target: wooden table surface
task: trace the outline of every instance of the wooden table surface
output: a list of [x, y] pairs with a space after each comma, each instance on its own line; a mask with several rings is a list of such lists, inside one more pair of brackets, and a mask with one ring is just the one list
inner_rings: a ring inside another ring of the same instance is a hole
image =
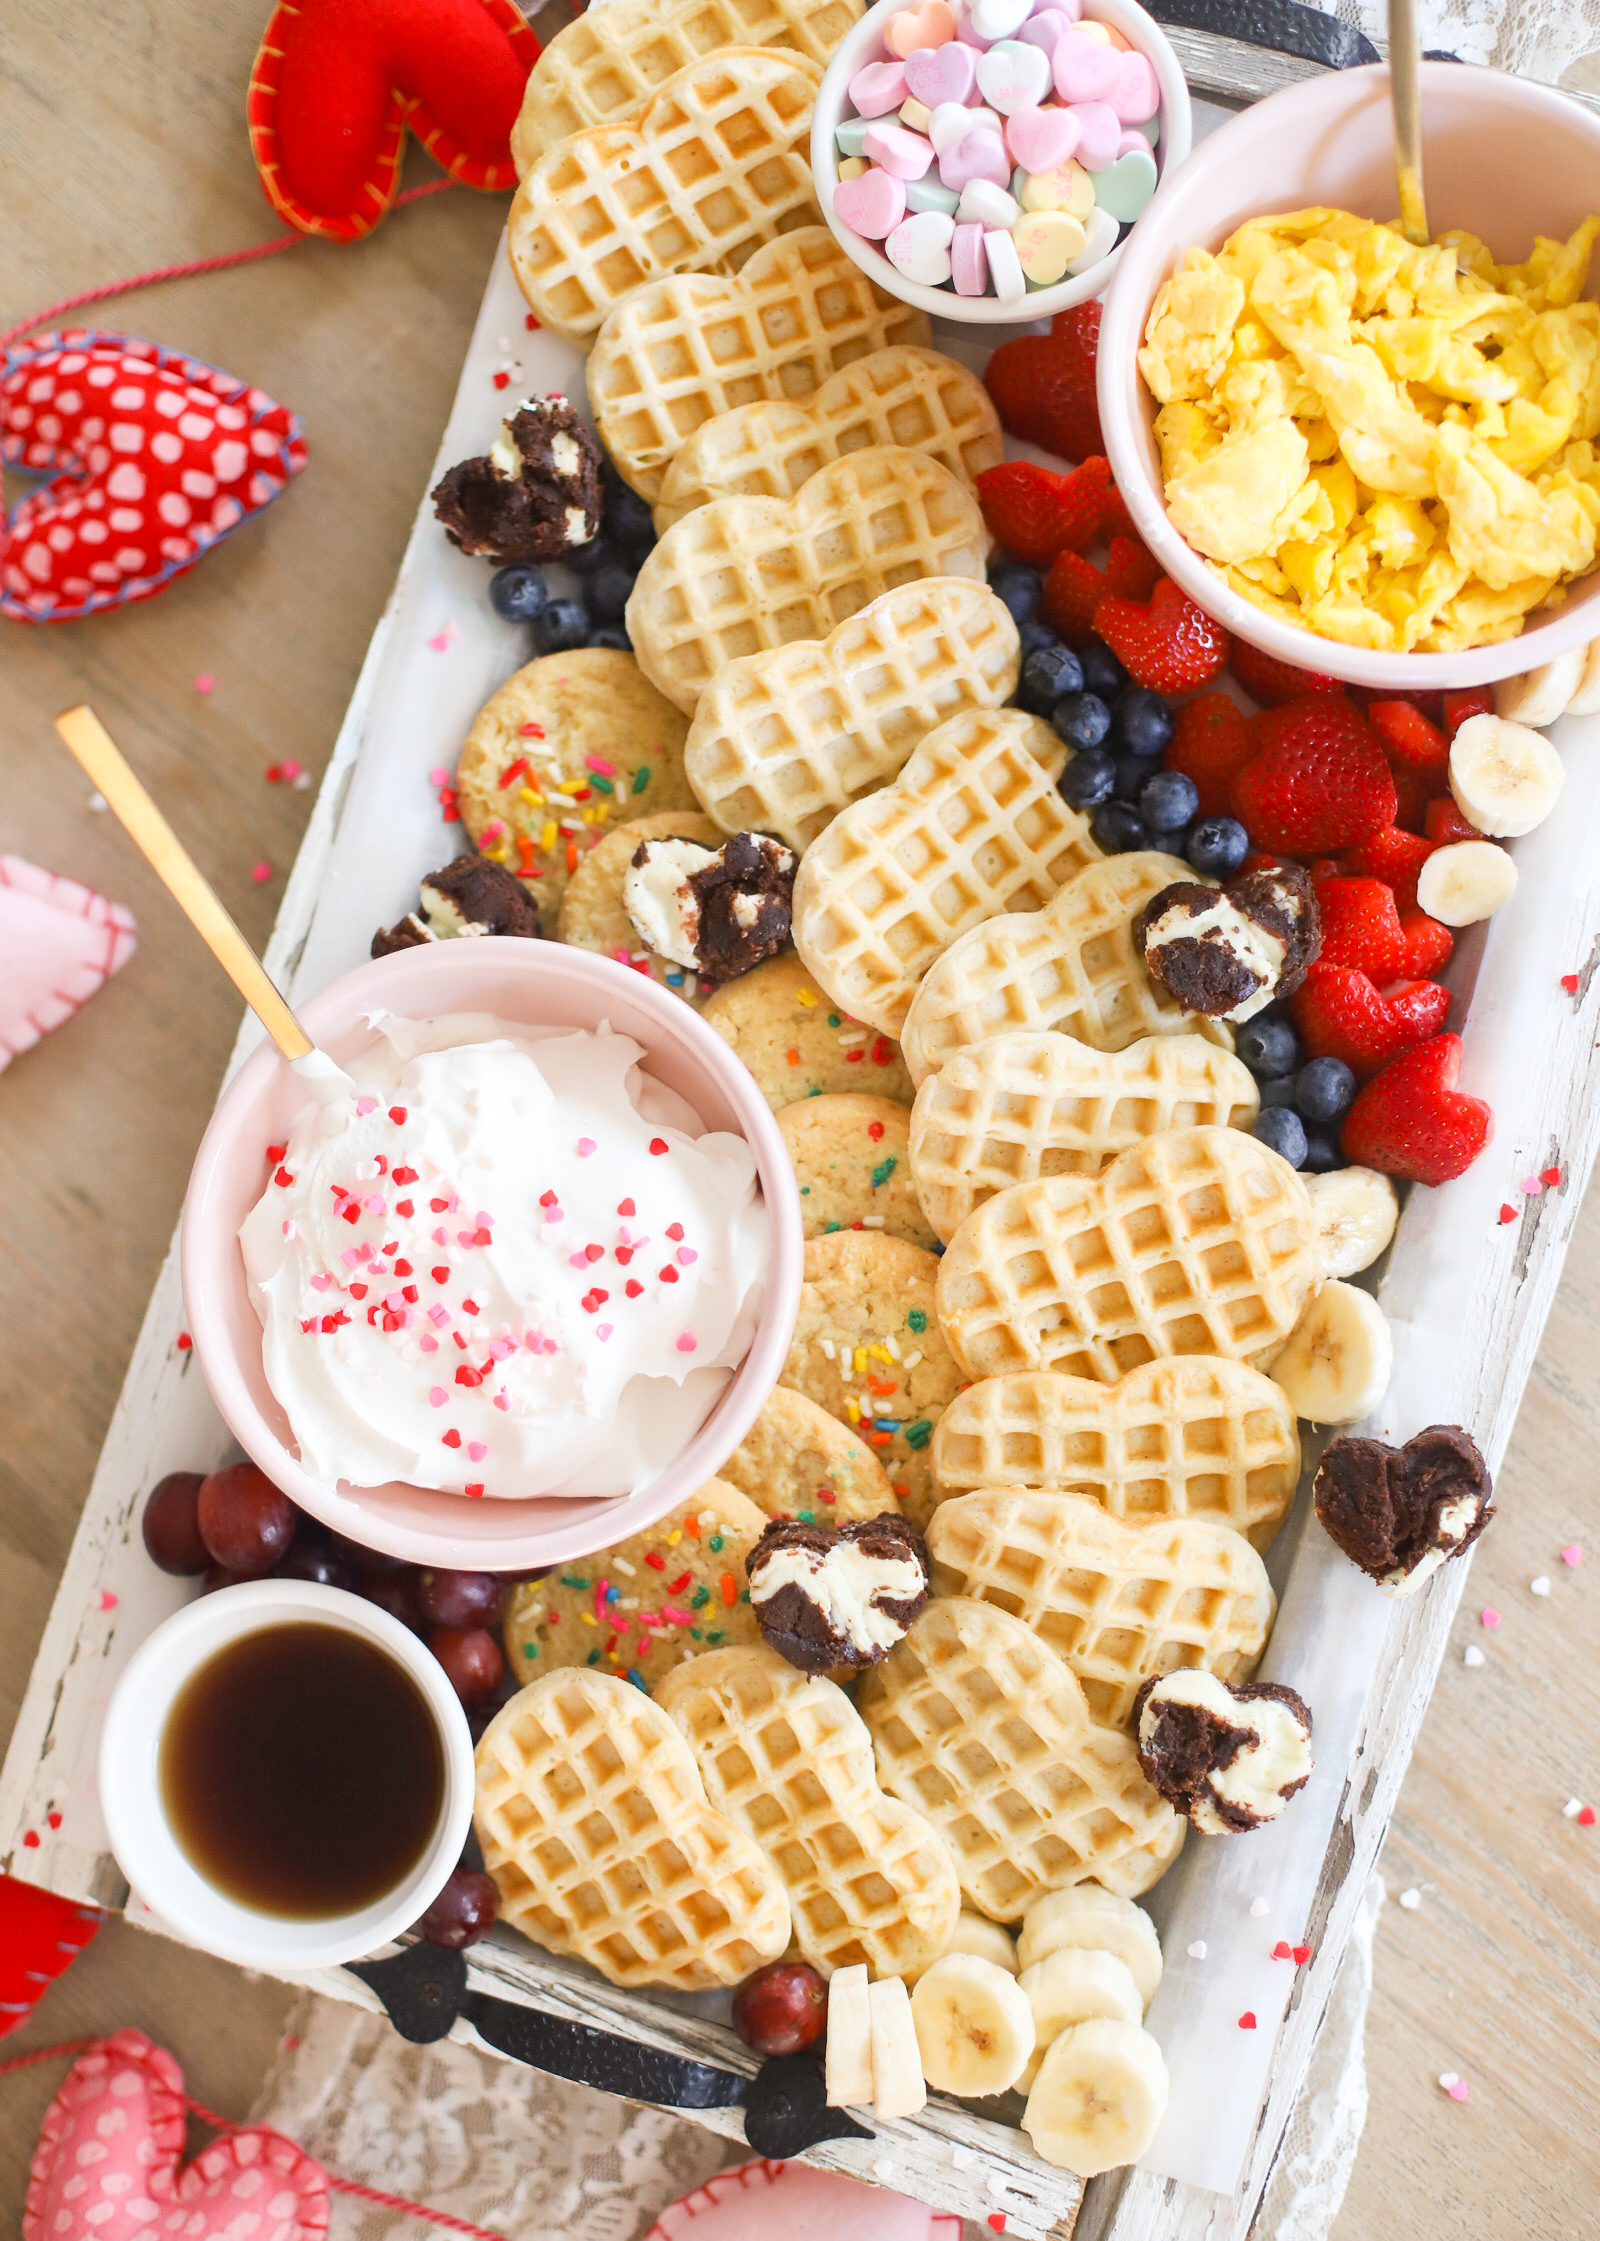
[[[237, 1001], [55, 740], [49, 719], [73, 701], [92, 699], [253, 941], [266, 941], [312, 794], [266, 783], [265, 766], [291, 758], [320, 773], [394, 573], [444, 419], [501, 221], [504, 201], [453, 190], [400, 213], [358, 247], [310, 243], [243, 270], [153, 289], [80, 316], [189, 350], [261, 385], [304, 417], [312, 464], [277, 504], [158, 600], [84, 623], [33, 629], [0, 620], [0, 848], [83, 880], [134, 909], [139, 953], [87, 1010], [0, 1076], [0, 1171], [11, 1178], [0, 1300], [0, 1733], [8, 1731], [238, 1018]], [[1600, 1429], [1600, 1200], [1586, 1212], [1501, 1483], [1501, 1518], [1487, 1537], [1382, 1864], [1391, 1899], [1415, 1888], [1421, 1906], [1383, 1912], [1368, 2036], [1371, 2112], [1337, 2241], [1367, 2241], [1398, 2219], [1410, 2240], [1591, 2234], [1600, 2229], [1600, 2001], [1595, 1888], [1600, 1832], [1561, 1815], [1569, 1795], [1600, 1801], [1600, 1695], [1595, 1660], [1600, 1521], [1592, 1456]], [[156, 10], [135, 0], [7, 0], [0, 44], [0, 329], [69, 293], [158, 265], [219, 253], [273, 235], [243, 129], [243, 94], [265, 4]], [[177, 2052], [200, 2099], [242, 2114], [273, 2051], [288, 1993], [114, 1922], [4, 2051], [137, 2023]], [[0, 2231], [15, 2232], [37, 2122], [58, 2071], [9, 2077], [0, 2091]], [[1448, 2100], [1435, 2080], [1453, 2070], [1469, 2081], [1467, 2102]], [[1587, 1561], [1569, 1569], [1558, 1552], [1576, 1542]]]

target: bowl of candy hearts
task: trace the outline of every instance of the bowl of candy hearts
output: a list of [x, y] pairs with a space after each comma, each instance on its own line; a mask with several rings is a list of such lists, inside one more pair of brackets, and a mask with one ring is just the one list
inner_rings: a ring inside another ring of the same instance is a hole
[[1165, 177], [1188, 155], [1192, 114], [1181, 67], [1159, 24], [1130, 0], [880, 0], [841, 43], [816, 97], [810, 155], [819, 201], [845, 252], [885, 291], [929, 313], [969, 323], [1003, 325], [1042, 319], [1102, 292], [1117, 264], [1121, 244]]

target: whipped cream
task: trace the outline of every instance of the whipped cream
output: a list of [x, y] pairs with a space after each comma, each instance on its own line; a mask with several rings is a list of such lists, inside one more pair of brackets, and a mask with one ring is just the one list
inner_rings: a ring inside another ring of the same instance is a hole
[[708, 1131], [690, 1104], [642, 1071], [643, 1048], [624, 1034], [530, 1030], [481, 1014], [422, 1021], [374, 1014], [381, 1041], [349, 1067], [350, 1095], [331, 1084], [299, 1116], [239, 1237], [269, 1385], [288, 1416], [304, 1467], [323, 1484], [379, 1485], [393, 1479], [471, 1496], [619, 1496], [654, 1478], [695, 1434], [751, 1345], [764, 1298], [768, 1230], [752, 1150], [738, 1135]]

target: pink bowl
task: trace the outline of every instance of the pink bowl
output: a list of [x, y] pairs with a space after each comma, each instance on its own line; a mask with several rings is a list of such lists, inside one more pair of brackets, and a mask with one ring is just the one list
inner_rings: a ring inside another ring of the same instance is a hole
[[614, 961], [553, 943], [490, 938], [415, 948], [364, 964], [299, 1007], [299, 1017], [320, 1048], [346, 1063], [378, 1039], [363, 1016], [376, 1008], [419, 1018], [475, 1009], [530, 1025], [593, 1029], [602, 1018], [646, 1047], [649, 1072], [690, 1101], [710, 1128], [741, 1134], [755, 1154], [768, 1215], [770, 1255], [765, 1303], [752, 1348], [696, 1436], [645, 1488], [626, 1496], [473, 1500], [400, 1482], [326, 1491], [304, 1472], [293, 1451], [289, 1422], [265, 1381], [260, 1323], [249, 1299], [237, 1232], [263, 1187], [263, 1146], [282, 1137], [307, 1100], [299, 1082], [269, 1043], [252, 1054], [223, 1093], [199, 1149], [182, 1212], [182, 1268], [187, 1317], [204, 1375], [223, 1418], [251, 1458], [304, 1510], [357, 1543], [419, 1563], [466, 1569], [531, 1570], [582, 1555], [643, 1529], [696, 1491], [737, 1448], [777, 1380], [792, 1335], [802, 1278], [803, 1232], [792, 1166], [766, 1100], [727, 1044], [678, 998]]
[[[1138, 374], [1136, 356], [1154, 295], [1190, 245], [1216, 249], [1246, 219], [1320, 204], [1391, 220], [1397, 208], [1388, 72], [1382, 65], [1321, 75], [1260, 101], [1211, 134], [1162, 186], [1126, 243], [1103, 310], [1098, 357], [1098, 408], [1111, 466], [1140, 534], [1167, 572], [1203, 607], [1249, 643], [1289, 663], [1380, 690], [1462, 688], [1529, 671], [1600, 634], [1600, 572], [1572, 587], [1563, 606], [1528, 624], [1519, 638], [1457, 654], [1380, 652], [1343, 646], [1270, 616], [1231, 590], [1173, 528], [1166, 517], [1153, 423], [1157, 409]], [[1460, 228], [1480, 235], [1500, 262], [1525, 260], [1537, 233], [1565, 237], [1600, 204], [1600, 116], [1548, 88], [1484, 68], [1425, 62], [1420, 74], [1429, 224], [1438, 232]]]

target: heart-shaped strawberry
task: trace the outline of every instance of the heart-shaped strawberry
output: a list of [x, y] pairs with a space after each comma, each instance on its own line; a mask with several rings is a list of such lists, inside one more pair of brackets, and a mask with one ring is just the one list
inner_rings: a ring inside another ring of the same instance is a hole
[[1444, 1033], [1397, 1056], [1358, 1094], [1345, 1120], [1340, 1145], [1351, 1161], [1406, 1179], [1434, 1185], [1459, 1177], [1492, 1139], [1494, 1115], [1486, 1101], [1457, 1092], [1463, 1046], [1458, 1036]]
[[83, 1905], [11, 1877], [0, 1875], [0, 2036], [19, 2025], [33, 2009], [45, 1989], [91, 1941], [104, 1917], [98, 1907]]
[[252, 71], [246, 110], [253, 152], [268, 197], [284, 218], [303, 231], [343, 240], [359, 239], [379, 223], [396, 197], [407, 126], [442, 167], [461, 183], [493, 192], [517, 185], [509, 138], [541, 43], [509, 0], [281, 0], [264, 32]]
[[288, 2138], [260, 2127], [243, 2127], [212, 2142], [183, 2170], [178, 2169], [185, 2138], [185, 2106], [179, 2065], [137, 2030], [125, 2029], [94, 2045], [79, 2058], [46, 2114], [34, 2160], [22, 2223], [22, 2241], [147, 2241], [152, 2233], [181, 2233], [189, 2241], [318, 2241], [328, 2226], [328, 2187], [322, 2168]]
[[1105, 452], [1096, 403], [1096, 358], [1101, 306], [1096, 300], [1055, 315], [1050, 334], [1022, 336], [1001, 344], [992, 354], [983, 378], [1006, 431], [1066, 460], [1076, 461]]
[[67, 620], [151, 595], [188, 570], [209, 547], [268, 504], [305, 463], [306, 450], [298, 417], [234, 376], [150, 342], [73, 329], [39, 336], [17, 345], [0, 366], [0, 463], [45, 478], [10, 513], [0, 537], [0, 611], [28, 622]]
[[1289, 1005], [1293, 1019], [1310, 1056], [1339, 1058], [1361, 1077], [1373, 1074], [1403, 1049], [1439, 1035], [1449, 1014], [1450, 994], [1441, 984], [1428, 980], [1402, 980], [1380, 993], [1368, 975], [1357, 968], [1318, 961]]

